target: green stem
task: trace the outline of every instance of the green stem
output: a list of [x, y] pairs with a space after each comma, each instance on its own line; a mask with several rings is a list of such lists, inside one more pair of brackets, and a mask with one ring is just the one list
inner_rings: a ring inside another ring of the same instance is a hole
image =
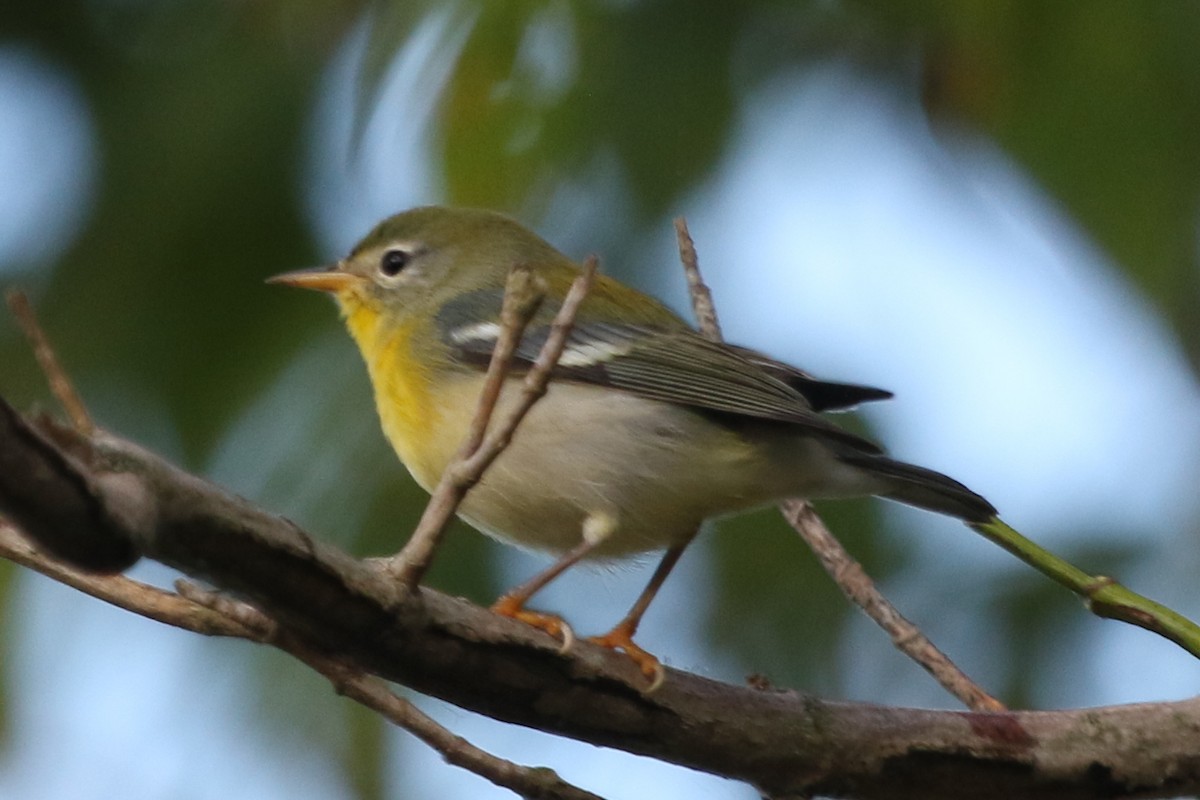
[[996, 517], [985, 523], [967, 523], [971, 528], [1007, 550], [1036, 569], [1083, 598], [1088, 609], [1099, 617], [1119, 620], [1147, 629], [1176, 643], [1195, 656], [1200, 657], [1200, 626], [1174, 611], [1127, 588], [1110, 577], [1090, 575], [1033, 542]]

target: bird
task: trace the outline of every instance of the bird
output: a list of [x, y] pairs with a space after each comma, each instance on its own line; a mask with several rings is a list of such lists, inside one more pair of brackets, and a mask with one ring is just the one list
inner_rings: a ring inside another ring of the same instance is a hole
[[[888, 391], [864, 385], [826, 381], [750, 348], [709, 340], [658, 300], [601, 273], [581, 305], [544, 397], [529, 411], [510, 443], [464, 498], [456, 513], [471, 526], [502, 542], [555, 556], [554, 564], [498, 598], [491, 609], [563, 638], [571, 630], [560, 617], [525, 607], [534, 594], [579, 561], [602, 561], [665, 550], [662, 561], [630, 611], [607, 633], [591, 641], [624, 652], [657, 688], [663, 680], [662, 662], [632, 640], [651, 601], [703, 521], [792, 498], [817, 499], [877, 496], [978, 524], [994, 519], [997, 511], [985, 498], [941, 473], [890, 458], [875, 444], [822, 415], [893, 396]], [[499, 317], [508, 274], [518, 264], [535, 276], [546, 295], [518, 345], [496, 413], [517, 402], [519, 376], [532, 365], [549, 334], [552, 316], [581, 270], [580, 265], [510, 216], [487, 210], [426, 205], [383, 219], [337, 264], [274, 276], [268, 281], [331, 293], [366, 364], [383, 433], [418, 485], [431, 492], [466, 436], [500, 329]]]

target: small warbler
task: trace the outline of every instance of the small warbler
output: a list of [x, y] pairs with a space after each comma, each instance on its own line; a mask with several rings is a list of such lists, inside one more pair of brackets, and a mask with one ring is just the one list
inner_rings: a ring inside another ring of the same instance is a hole
[[[983, 498], [945, 475], [887, 458], [876, 445], [837, 426], [818, 414], [892, 396], [871, 387], [821, 381], [753, 350], [708, 340], [656, 300], [601, 274], [584, 302], [547, 392], [519, 426], [511, 443], [460, 504], [459, 515], [474, 527], [504, 542], [559, 555], [556, 564], [500, 598], [492, 609], [566, 637], [570, 631], [556, 616], [525, 610], [525, 601], [565, 569], [583, 559], [667, 549], [666, 557], [633, 609], [610, 633], [593, 641], [625, 651], [657, 685], [663, 675], [659, 661], [631, 641], [642, 614], [685, 546], [706, 518], [757, 507], [787, 497], [828, 498], [876, 495], [974, 522], [991, 520], [996, 510]], [[270, 281], [332, 293], [367, 364], [383, 431], [420, 486], [431, 491], [464, 438], [476, 407], [488, 361], [501, 329], [498, 320], [507, 276], [512, 266], [522, 264], [543, 280], [548, 299], [532, 320], [517, 351], [515, 373], [530, 365], [547, 336], [550, 319], [579, 271], [578, 265], [513, 219], [487, 211], [424, 206], [385, 219], [336, 266], [275, 276]], [[515, 402], [517, 377], [510, 377], [496, 410]]]

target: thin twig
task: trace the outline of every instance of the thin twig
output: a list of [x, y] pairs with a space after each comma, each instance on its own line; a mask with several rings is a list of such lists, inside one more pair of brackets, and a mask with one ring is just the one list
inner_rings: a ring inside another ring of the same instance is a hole
[[459, 448], [457, 456], [464, 461], [475, 453], [482, 443], [516, 351], [526, 328], [544, 300], [546, 288], [544, 280], [534, 275], [527, 267], [518, 266], [511, 271], [507, 282], [500, 317], [501, 331], [493, 350], [476, 410], [466, 439]]
[[[529, 300], [518, 297], [509, 300], [512, 284], [506, 290], [505, 306], [513, 306], [507, 317], [503, 312], [501, 334], [495, 346], [474, 422], [463, 447], [446, 468], [410, 540], [400, 552], [386, 561], [384, 567], [403, 586], [411, 588], [417, 585], [426, 572], [447, 525], [469, 489], [480, 480], [484, 472], [508, 445], [517, 426], [539, 398], [545, 394], [551, 373], [564, 349], [578, 309], [590, 289], [597, 266], [596, 258], [587, 259], [581, 274], [574, 281], [552, 323], [550, 332], [535, 362], [525, 375], [521, 394], [512, 410], [482, 438], [475, 438], [487, 430], [517, 344], [536, 307], [530, 308]], [[522, 319], [522, 308], [529, 314]], [[531, 282], [528, 289], [520, 291], [534, 291]]]
[[45, 554], [14, 527], [0, 520], [0, 556], [101, 600], [160, 623], [206, 635], [240, 638], [278, 646], [330, 680], [336, 691], [377, 712], [402, 729], [409, 731], [441, 754], [445, 760], [526, 797], [562, 800], [598, 800], [597, 796], [563, 781], [552, 769], [522, 766], [494, 756], [453, 734], [411, 704], [388, 689], [385, 682], [331, 656], [321, 653], [281, 628], [273, 618], [253, 606], [182, 580], [176, 582], [176, 594], [118, 575], [99, 576], [74, 569]]
[[74, 428], [81, 434], [90, 435], [95, 431], [95, 425], [80, 396], [67, 376], [41, 327], [26, 294], [18, 289], [11, 289], [6, 292], [7, 302], [30, 344], [52, 392], [70, 419]]
[[724, 339], [710, 289], [704, 281], [700, 272], [697, 253], [684, 216], [680, 216], [674, 220], [679, 252], [691, 298], [693, 310], [699, 329], [703, 335], [713, 341], [719, 342]]
[[181, 580], [175, 584], [181, 595], [231, 619], [248, 630], [256, 632], [257, 640], [280, 648], [328, 679], [336, 692], [380, 714], [398, 727], [414, 735], [441, 755], [447, 763], [466, 769], [525, 798], [546, 798], [550, 800], [600, 800], [597, 796], [565, 782], [552, 769], [525, 767], [493, 755], [446, 729], [406, 699], [393, 692], [382, 679], [367, 673], [351, 662], [317, 649], [305, 641], [291, 634], [260, 609], [230, 597], [203, 589], [188, 581]]
[[[846, 597], [856, 604], [889, 635], [895, 646], [929, 672], [940, 685], [974, 711], [1003, 711], [1006, 707], [978, 686], [885, 598], [859, 564], [831, 533], [809, 503], [802, 499], [790, 499], [779, 503], [783, 516], [813, 551], [820, 563]], [[723, 340], [710, 290], [702, 279], [695, 249], [684, 218], [680, 217], [675, 222], [681, 258], [687, 278], [695, 315], [702, 334], [715, 341]]]
[[156, 621], [205, 635], [243, 637], [249, 636], [249, 632], [228, 618], [196, 604], [180, 596], [120, 575], [102, 575], [80, 571], [53, 558], [38, 547], [14, 526], [0, 519], [0, 556], [105, 602]]
[[399, 553], [383, 563], [396, 576], [401, 585], [410, 588], [419, 583], [427, 568], [450, 520], [466, 492], [473, 483], [459, 478], [450, 466], [464, 462], [477, 452], [483, 441], [517, 348], [525, 330], [544, 298], [545, 287], [525, 265], [515, 265], [510, 273], [506, 285], [500, 316], [500, 331], [493, 349], [473, 418], [465, 438], [454, 458], [444, 471], [409, 541]]
[[996, 517], [987, 523], [970, 523], [971, 528], [1016, 556], [1056, 582], [1083, 598], [1089, 611], [1099, 617], [1118, 620], [1143, 628], [1174, 642], [1195, 656], [1200, 657], [1200, 626], [1177, 612], [1129, 589], [1111, 577], [1092, 575], [1074, 566], [1027, 538]]
[[207, 609], [234, 623], [243, 631], [239, 636], [261, 644], [276, 644], [281, 631], [281, 626], [265, 612], [246, 602], [201, 586], [190, 580], [181, 578], [174, 581], [174, 587], [178, 596], [186, 601]]
[[598, 796], [563, 781], [554, 770], [546, 767], [526, 767], [493, 755], [443, 727], [409, 701], [392, 692], [381, 679], [366, 674], [344, 662], [330, 658], [309, 658], [293, 652], [330, 681], [338, 692], [381, 714], [398, 727], [408, 731], [441, 754], [447, 763], [467, 769], [497, 785], [511, 790], [524, 798], [554, 798], [564, 800], [601, 800]]
[[859, 563], [840, 544], [820, 519], [811, 504], [796, 498], [780, 502], [780, 509], [785, 519], [810, 547], [823, 567], [846, 597], [858, 606], [888, 634], [896, 648], [913, 660], [932, 675], [939, 684], [970, 708], [977, 711], [1004, 711], [1007, 707], [972, 681], [910, 621], [899, 612], [881, 593]]

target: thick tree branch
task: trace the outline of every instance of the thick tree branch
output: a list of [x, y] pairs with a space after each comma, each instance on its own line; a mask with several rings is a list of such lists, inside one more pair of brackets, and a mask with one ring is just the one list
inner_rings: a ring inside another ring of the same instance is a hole
[[451, 733], [405, 699], [393, 693], [381, 679], [365, 673], [354, 664], [315, 649], [299, 638], [288, 634], [276, 622], [254, 606], [202, 589], [186, 581], [177, 581], [177, 595], [120, 575], [87, 574], [51, 558], [26, 539], [19, 531], [0, 518], [0, 557], [6, 558], [78, 590], [119, 607], [157, 621], [205, 635], [241, 638], [281, 648], [328, 679], [337, 692], [376, 711], [399, 727], [413, 734], [443, 755], [447, 762], [467, 769], [524, 797], [551, 800], [599, 800], [597, 796], [564, 782], [552, 769], [523, 767], [495, 756]]
[[[1073, 711], [996, 713], [944, 712], [827, 702], [794, 692], [759, 691], [722, 684], [673, 670], [660, 692], [644, 697], [637, 669], [622, 656], [580, 642], [569, 655], [559, 654], [556, 641], [529, 627], [427, 589], [403, 594], [377, 569], [311, 537], [292, 524], [175, 467], [134, 444], [102, 432], [86, 438], [43, 421], [33, 426], [7, 407], [0, 407], [0, 507], [39, 542], [62, 539], [61, 525], [73, 525], [72, 540], [95, 540], [97, 552], [132, 544], [148, 556], [243, 596], [311, 647], [332, 654], [362, 670], [493, 717], [747, 781], [773, 796], [829, 795], [863, 797], [1151, 797], [1200, 792], [1200, 700]], [[92, 568], [112, 569], [112, 561], [98, 557]], [[62, 503], [87, 513], [62, 514]]]

